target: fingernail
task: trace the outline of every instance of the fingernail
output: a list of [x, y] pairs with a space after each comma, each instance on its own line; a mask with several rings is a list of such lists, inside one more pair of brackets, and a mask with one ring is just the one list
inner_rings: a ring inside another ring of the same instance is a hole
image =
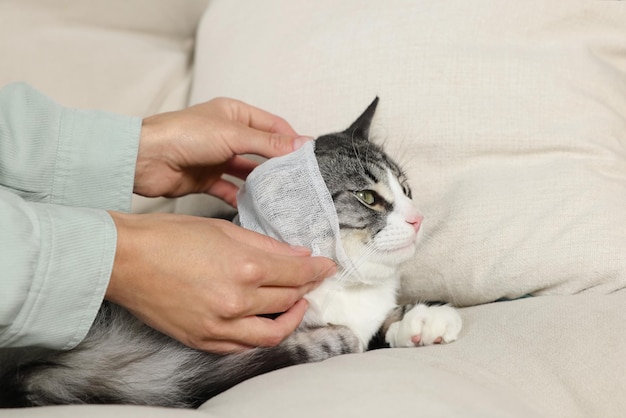
[[314, 139], [313, 137], [305, 136], [301, 136], [296, 138], [295, 138], [293, 142], [293, 150], [295, 151], [302, 147], [305, 143], [315, 140]]

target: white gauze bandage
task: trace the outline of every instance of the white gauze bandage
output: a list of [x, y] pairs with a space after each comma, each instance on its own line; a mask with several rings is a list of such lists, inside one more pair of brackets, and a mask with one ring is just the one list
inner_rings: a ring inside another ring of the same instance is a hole
[[312, 255], [328, 257], [334, 260], [344, 269], [352, 264], [345, 253], [340, 240], [338, 219], [333, 201], [319, 170], [314, 151], [315, 141], [309, 141], [296, 151], [287, 155], [270, 159], [253, 170], [238, 193], [237, 201], [239, 214], [237, 222], [243, 227], [266, 235], [289, 244], [306, 247], [312, 250]]

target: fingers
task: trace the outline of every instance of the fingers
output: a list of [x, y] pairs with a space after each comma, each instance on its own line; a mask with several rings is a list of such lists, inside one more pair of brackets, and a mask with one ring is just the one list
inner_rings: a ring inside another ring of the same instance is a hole
[[258, 258], [264, 258], [266, 252], [270, 252], [276, 255], [297, 256], [309, 256], [312, 252], [304, 247], [292, 246], [283, 242], [274, 239], [270, 237], [238, 226], [225, 220], [222, 228], [222, 232], [226, 233], [230, 238], [243, 244], [248, 245], [262, 251], [263, 254], [254, 253]]
[[247, 313], [247, 315], [262, 314], [272, 314], [286, 312], [305, 295], [319, 286], [320, 282], [311, 282], [299, 287], [265, 287], [259, 288], [253, 298], [250, 298], [254, 305]]
[[236, 107], [237, 105], [236, 114], [237, 120], [241, 123], [254, 129], [273, 133], [282, 134], [289, 137], [296, 137], [298, 136], [296, 132], [286, 120], [266, 111], [239, 101], [234, 101]]
[[259, 164], [256, 162], [246, 158], [236, 155], [228, 162], [225, 168], [225, 173], [240, 179], [244, 180]]
[[[239, 266], [241, 270], [240, 277], [246, 278], [248, 282], [257, 282], [261, 286], [286, 287], [297, 287], [305, 285], [311, 282], [318, 282], [337, 273], [337, 266], [333, 260], [323, 257], [307, 257], [304, 249], [296, 247], [289, 247], [291, 254], [285, 255], [266, 252], [260, 257], [251, 260], [249, 259]], [[282, 267], [276, 270], [276, 266]]]
[[[209, 186], [201, 190], [202, 192], [210, 194], [225, 201], [227, 203], [233, 207], [237, 208], [237, 201], [236, 197], [239, 189], [239, 186], [223, 178], [220, 178], [215, 181], [211, 180]], [[259, 165], [255, 162], [240, 156], [235, 156], [227, 163], [224, 169], [224, 173], [243, 180], [249, 175], [252, 170]]]
[[[319, 281], [336, 273], [337, 267], [333, 260], [323, 257], [309, 257], [311, 251], [302, 247], [295, 247], [258, 233], [231, 224], [223, 226], [223, 231], [233, 239], [244, 245], [253, 247], [244, 252], [242, 247], [240, 252], [241, 258], [237, 264], [231, 267], [237, 270], [232, 272], [234, 277], [240, 277], [250, 283], [259, 283], [259, 286], [298, 287], [313, 281]], [[275, 268], [281, 266], [280, 270]]]
[[262, 327], [258, 328], [256, 334], [252, 329], [250, 336], [251, 342], [258, 346], [273, 346], [277, 345], [288, 336], [293, 333], [300, 324], [305, 314], [308, 304], [306, 300], [301, 299], [284, 313], [277, 318], [273, 320], [266, 318], [257, 318], [263, 321]]
[[230, 353], [239, 352], [256, 347], [267, 347], [276, 346], [292, 333], [293, 333], [301, 322], [307, 309], [307, 300], [301, 299], [294, 304], [281, 315], [275, 319], [271, 319], [252, 315], [247, 317], [224, 321], [222, 324], [224, 333], [220, 339], [216, 339], [193, 345], [202, 350], [219, 353]]
[[301, 322], [308, 306], [306, 300], [301, 299], [287, 310], [287, 311], [275, 319], [253, 316], [239, 320], [232, 329], [233, 331], [233, 339], [240, 344], [248, 344], [254, 346], [263, 346], [265, 347], [276, 346], [292, 333], [293, 333]]
[[232, 149], [235, 154], [244, 154], [248, 153], [262, 156], [266, 158], [270, 158], [288, 154], [292, 152], [297, 148], [296, 145], [301, 145], [302, 139], [295, 140], [300, 137], [259, 130], [245, 126], [241, 126], [238, 135], [233, 140], [231, 144]]
[[[262, 285], [266, 286], [287, 287], [302, 286], [312, 282], [318, 282], [325, 278], [332, 276], [337, 272], [337, 265], [331, 260], [324, 257], [302, 257], [276, 256], [274, 257], [266, 257], [259, 261], [260, 266], [257, 268], [263, 273]], [[273, 267], [277, 265], [281, 265], [281, 269], [277, 270]], [[265, 272], [272, 272], [271, 276]]]
[[239, 187], [232, 183], [228, 181], [223, 179], [219, 179], [210, 185], [205, 191], [205, 192], [222, 200], [229, 204], [231, 206], [235, 208], [237, 207], [237, 195]]
[[239, 133], [236, 140], [231, 144], [233, 151], [237, 154], [251, 153], [269, 158], [287, 154], [297, 149], [305, 142], [314, 139], [309, 137], [300, 137], [287, 121], [275, 115], [263, 110], [239, 101], [231, 100], [230, 104], [231, 120], [236, 120], [241, 124]]

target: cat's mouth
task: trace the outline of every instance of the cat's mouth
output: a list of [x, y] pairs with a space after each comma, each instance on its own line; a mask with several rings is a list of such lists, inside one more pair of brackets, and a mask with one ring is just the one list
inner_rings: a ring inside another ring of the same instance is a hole
[[386, 254], [393, 255], [405, 255], [412, 256], [415, 251], [416, 247], [416, 240], [412, 240], [406, 244], [392, 247], [382, 248], [378, 248], [379, 252]]
[[401, 235], [399, 234], [393, 237], [388, 235], [384, 236], [380, 235], [374, 239], [375, 248], [380, 252], [388, 253], [392, 254], [401, 252], [414, 251], [416, 247], [418, 235], [417, 233], [408, 235], [406, 234]]

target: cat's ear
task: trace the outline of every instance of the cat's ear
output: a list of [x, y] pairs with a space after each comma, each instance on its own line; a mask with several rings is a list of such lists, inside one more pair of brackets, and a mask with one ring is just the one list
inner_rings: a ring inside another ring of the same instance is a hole
[[369, 135], [371, 123], [374, 116], [379, 99], [378, 95], [367, 108], [357, 119], [345, 132], [351, 136], [352, 138], [356, 137], [360, 137], [365, 139], [369, 139]]

